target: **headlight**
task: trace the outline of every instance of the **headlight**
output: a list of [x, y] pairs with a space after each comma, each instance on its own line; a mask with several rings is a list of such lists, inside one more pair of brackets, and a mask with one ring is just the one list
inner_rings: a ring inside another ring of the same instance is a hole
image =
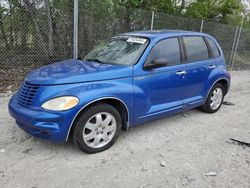
[[42, 105], [42, 108], [49, 110], [60, 111], [66, 110], [70, 109], [74, 107], [78, 104], [79, 100], [77, 97], [69, 96], [62, 96], [64, 97], [60, 97], [52, 99], [46, 102]]

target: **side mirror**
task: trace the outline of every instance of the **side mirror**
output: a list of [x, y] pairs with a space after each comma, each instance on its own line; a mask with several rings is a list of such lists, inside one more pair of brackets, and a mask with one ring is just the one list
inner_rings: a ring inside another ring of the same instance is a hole
[[158, 58], [160, 59], [156, 59], [150, 63], [144, 66], [145, 69], [148, 70], [152, 70], [153, 69], [167, 66], [168, 64], [165, 58]]

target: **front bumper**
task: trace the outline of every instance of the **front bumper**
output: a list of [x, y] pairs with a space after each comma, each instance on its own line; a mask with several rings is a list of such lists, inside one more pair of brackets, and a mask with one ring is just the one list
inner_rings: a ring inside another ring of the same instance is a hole
[[40, 138], [55, 142], [64, 142], [67, 140], [68, 132], [70, 126], [73, 119], [71, 114], [69, 113], [71, 112], [53, 112], [44, 110], [39, 108], [35, 108], [31, 107], [32, 108], [25, 107], [17, 103], [17, 96], [15, 95], [10, 99], [9, 106], [9, 112], [11, 116], [15, 119], [18, 126], [30, 135]]

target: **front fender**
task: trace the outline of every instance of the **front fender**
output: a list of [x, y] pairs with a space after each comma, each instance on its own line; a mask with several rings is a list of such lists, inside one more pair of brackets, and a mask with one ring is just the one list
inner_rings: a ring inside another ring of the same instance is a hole
[[108, 99], [112, 98], [121, 101], [126, 107], [129, 115], [128, 119], [128, 123], [132, 126], [134, 118], [132, 113], [133, 105], [133, 96], [132, 77], [127, 77], [129, 78], [125, 78], [109, 80], [83, 83], [57, 85], [45, 86], [40, 86], [40, 89], [35, 98], [34, 106], [32, 108], [43, 110], [41, 106], [45, 102], [54, 98], [62, 96], [75, 96], [79, 98], [79, 102], [77, 106], [69, 110], [61, 112], [56, 113], [62, 113], [69, 123], [64, 128], [64, 130], [70, 130], [74, 120], [79, 112], [87, 106], [87, 105], [100, 99]]
[[129, 116], [128, 118], [129, 124], [133, 124], [133, 119], [134, 119], [132, 111], [133, 111], [133, 95], [132, 78], [127, 78], [125, 79], [113, 80], [102, 82], [95, 82], [84, 85], [80, 91], [77, 91], [77, 96], [79, 97], [80, 101], [79, 105], [80, 109], [78, 110], [82, 110], [85, 106], [87, 106], [92, 103], [103, 99], [116, 99], [123, 103], [127, 109]]

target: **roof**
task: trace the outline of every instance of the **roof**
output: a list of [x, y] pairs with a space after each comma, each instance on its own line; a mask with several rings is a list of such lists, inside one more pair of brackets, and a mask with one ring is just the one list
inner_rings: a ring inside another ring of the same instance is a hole
[[197, 32], [181, 30], [148, 30], [144, 31], [139, 31], [124, 33], [123, 35], [139, 36], [142, 37], [152, 38], [161, 37], [170, 36], [174, 36], [182, 34], [185, 35], [185, 34], [196, 35], [205, 35], [205, 34]]

